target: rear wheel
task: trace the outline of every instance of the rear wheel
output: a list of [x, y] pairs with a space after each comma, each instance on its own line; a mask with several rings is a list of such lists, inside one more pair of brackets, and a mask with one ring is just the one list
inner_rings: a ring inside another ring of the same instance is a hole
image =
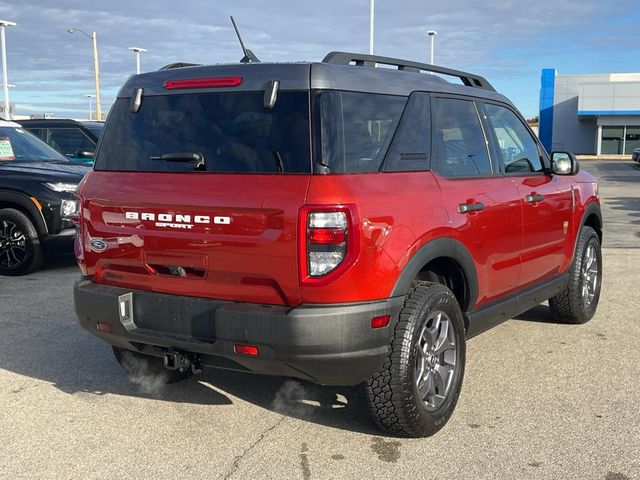
[[455, 297], [449, 289], [440, 284], [422, 281], [413, 283], [395, 329], [390, 354], [379, 371], [366, 382], [365, 387], [371, 414], [378, 425], [387, 432], [405, 437], [423, 437], [432, 435], [441, 429], [450, 418], [459, 397], [464, 373], [465, 353], [465, 336], [463, 315]]
[[117, 347], [113, 347], [113, 352], [116, 359], [127, 374], [130, 380], [134, 383], [153, 386], [175, 383], [188, 378], [192, 375], [191, 369], [175, 370], [169, 370], [164, 368], [162, 359], [157, 357], [142, 354]]
[[549, 305], [556, 318], [564, 323], [582, 324], [588, 322], [594, 315], [597, 309], [601, 290], [602, 268], [602, 260], [600, 240], [596, 232], [590, 227], [584, 226], [580, 232], [576, 248], [576, 254], [569, 272], [568, 284], [562, 292], [549, 300]]
[[43, 254], [38, 235], [34, 226], [27, 216], [18, 210], [7, 208], [0, 210], [0, 275], [18, 276], [30, 273], [40, 268], [43, 263]]

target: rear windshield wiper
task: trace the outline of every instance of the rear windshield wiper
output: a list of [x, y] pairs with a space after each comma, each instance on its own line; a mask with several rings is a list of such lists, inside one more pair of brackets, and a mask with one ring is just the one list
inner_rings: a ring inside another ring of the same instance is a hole
[[204, 157], [201, 153], [182, 152], [180, 153], [167, 153], [160, 156], [152, 156], [149, 158], [153, 161], [158, 160], [170, 162], [181, 162], [185, 163], [192, 162], [196, 164], [194, 169], [202, 169], [204, 166]]
[[273, 151], [273, 156], [276, 163], [276, 166], [278, 170], [278, 172], [283, 173], [284, 173], [284, 164], [281, 155], [278, 150], [274, 150], [276, 151]]

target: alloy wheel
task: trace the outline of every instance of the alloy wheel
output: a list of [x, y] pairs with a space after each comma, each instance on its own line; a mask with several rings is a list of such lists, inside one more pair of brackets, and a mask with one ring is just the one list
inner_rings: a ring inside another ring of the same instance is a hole
[[587, 248], [583, 262], [582, 277], [582, 298], [586, 307], [590, 307], [594, 300], [596, 294], [599, 281], [599, 272], [597, 255], [596, 250], [593, 244], [589, 244], [588, 248]]
[[21, 230], [19, 226], [12, 222], [7, 220], [0, 221], [0, 267], [4, 268], [8, 270], [12, 270], [20, 266], [25, 260], [27, 256], [27, 239], [25, 233]]
[[433, 311], [423, 323], [420, 334], [415, 346], [416, 351], [415, 382], [418, 395], [427, 410], [432, 411], [436, 410], [444, 403], [451, 388], [455, 372], [457, 355], [454, 329], [451, 319], [443, 311]]

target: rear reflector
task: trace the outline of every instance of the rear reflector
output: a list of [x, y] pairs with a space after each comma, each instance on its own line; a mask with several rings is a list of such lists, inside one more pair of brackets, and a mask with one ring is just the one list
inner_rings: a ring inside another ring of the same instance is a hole
[[235, 346], [234, 344], [234, 352], [237, 354], [241, 354], [253, 356], [257, 356], [259, 353], [258, 347], [257, 346], [247, 345], [236, 344]]
[[112, 329], [111, 324], [100, 322], [98, 322], [97, 325], [97, 330], [98, 330], [105, 333], [111, 333], [112, 331]]
[[169, 80], [164, 83], [164, 88], [168, 90], [177, 89], [213, 88], [228, 87], [234, 87], [240, 85], [242, 81], [242, 77], [216, 77], [212, 78], [202, 78], [178, 80]]
[[381, 316], [373, 318], [371, 321], [371, 328], [375, 329], [378, 328], [383, 328], [389, 325], [390, 319], [390, 315], [384, 315], [386, 316]]

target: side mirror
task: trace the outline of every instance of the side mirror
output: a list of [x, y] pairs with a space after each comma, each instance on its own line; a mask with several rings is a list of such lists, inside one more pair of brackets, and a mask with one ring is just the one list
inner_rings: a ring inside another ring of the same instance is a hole
[[576, 175], [579, 171], [579, 164], [577, 159], [573, 153], [567, 152], [552, 152], [551, 157], [551, 173], [558, 175]]
[[79, 158], [93, 158], [94, 156], [94, 152], [90, 151], [81, 151], [83, 150], [76, 152], [76, 157]]

